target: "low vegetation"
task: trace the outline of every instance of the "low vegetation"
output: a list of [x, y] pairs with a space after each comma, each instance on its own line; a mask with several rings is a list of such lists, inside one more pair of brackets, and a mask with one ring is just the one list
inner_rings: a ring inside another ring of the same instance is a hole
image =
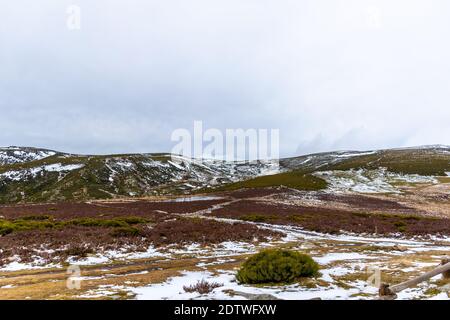
[[120, 226], [122, 227], [115, 228], [111, 233], [112, 236], [115, 237], [132, 237], [139, 236], [141, 233], [139, 229], [134, 227], [128, 226]]
[[312, 277], [318, 274], [319, 266], [310, 256], [292, 250], [272, 249], [268, 249], [260, 252], [252, 256], [246, 260], [238, 272], [236, 278], [240, 283], [249, 284], [287, 283], [291, 283], [303, 277]]
[[197, 292], [201, 294], [207, 294], [211, 292], [216, 288], [223, 286], [223, 284], [215, 282], [209, 282], [203, 279], [199, 281], [196, 284], [188, 286], [183, 286], [183, 290], [188, 293]]
[[446, 172], [450, 172], [450, 157], [448, 153], [439, 153], [433, 150], [418, 149], [404, 150], [388, 150], [368, 155], [357, 157], [353, 157], [337, 164], [331, 164], [323, 168], [323, 170], [346, 170], [363, 168], [368, 169], [377, 169], [381, 167], [387, 168], [388, 171], [403, 174], [415, 174], [429, 176], [446, 176]]
[[267, 222], [272, 221], [276, 219], [276, 216], [270, 216], [255, 214], [248, 214], [250, 215], [245, 215], [240, 217], [240, 220], [252, 222]]
[[156, 225], [151, 229], [144, 230], [143, 235], [157, 246], [161, 246], [173, 243], [187, 244], [194, 243], [205, 245], [221, 243], [227, 241], [246, 241], [250, 242], [255, 240], [262, 241], [267, 240], [267, 237], [276, 238], [282, 235], [277, 232], [265, 229], [261, 229], [254, 225], [241, 223], [226, 223], [208, 219], [194, 218], [177, 218], [160, 223]]
[[[259, 228], [253, 224], [220, 222], [207, 219], [175, 216], [163, 213], [152, 214], [148, 211], [146, 216], [111, 216], [112, 212], [96, 216], [73, 218], [71, 210], [64, 214], [58, 207], [58, 220], [54, 216], [33, 214], [23, 215], [23, 206], [19, 206], [21, 213], [14, 218], [7, 212], [9, 219], [0, 218], [0, 266], [8, 264], [13, 257], [24, 263], [33, 263], [39, 255], [39, 263], [63, 263], [68, 256], [84, 257], [93, 253], [101, 253], [107, 251], [144, 252], [152, 245], [156, 247], [164, 247], [168, 245], [187, 245], [195, 243], [206, 246], [231, 241], [254, 243], [280, 238], [283, 234], [273, 231]], [[140, 209], [144, 208], [139, 204], [135, 204]], [[80, 216], [87, 213], [80, 211]], [[103, 213], [106, 207], [101, 207]]]
[[75, 244], [70, 244], [69, 247], [62, 252], [63, 256], [75, 256], [81, 258], [86, 257], [90, 254], [92, 254], [96, 252], [91, 248], [85, 245]]
[[400, 233], [406, 236], [427, 235], [431, 234], [436, 235], [450, 235], [450, 219], [428, 217], [409, 214], [395, 214], [391, 213], [375, 214], [368, 212], [351, 212], [344, 210], [329, 208], [292, 206], [286, 204], [266, 203], [254, 200], [243, 200], [232, 204], [214, 211], [213, 215], [218, 217], [263, 223], [286, 225], [296, 225], [308, 230], [324, 233], [335, 234], [347, 232], [389, 235]]
[[69, 226], [95, 227], [118, 228], [116, 234], [124, 233], [124, 230], [128, 229], [129, 234], [131, 229], [130, 225], [142, 224], [151, 222], [150, 219], [139, 217], [119, 217], [112, 219], [84, 218], [80, 218], [68, 220], [55, 220], [52, 216], [44, 215], [41, 216], [37, 215], [35, 216], [27, 216], [13, 220], [0, 219], [0, 235], [6, 235], [15, 232], [35, 230], [50, 229], [63, 228]]
[[244, 188], [259, 188], [283, 186], [290, 188], [301, 190], [319, 190], [327, 188], [327, 182], [322, 179], [306, 173], [302, 171], [291, 171], [273, 175], [261, 176], [256, 178], [229, 184], [216, 190], [225, 191], [236, 190]]

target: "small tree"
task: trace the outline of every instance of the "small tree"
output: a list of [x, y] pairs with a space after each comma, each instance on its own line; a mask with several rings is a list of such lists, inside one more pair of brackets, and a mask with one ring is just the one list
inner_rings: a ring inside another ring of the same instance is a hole
[[311, 277], [317, 275], [319, 268], [318, 264], [309, 256], [292, 250], [272, 249], [266, 249], [252, 256], [244, 262], [236, 277], [239, 282], [247, 284], [270, 283], [290, 283], [301, 277]]

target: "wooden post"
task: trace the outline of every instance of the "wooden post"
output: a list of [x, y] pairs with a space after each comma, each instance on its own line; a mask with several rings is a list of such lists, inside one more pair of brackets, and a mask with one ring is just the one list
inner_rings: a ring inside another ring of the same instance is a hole
[[433, 270], [425, 273], [422, 275], [417, 277], [393, 286], [392, 287], [387, 284], [381, 284], [379, 289], [379, 293], [380, 297], [395, 299], [397, 293], [407, 288], [412, 287], [437, 275], [442, 274], [444, 277], [449, 275], [450, 271], [450, 259], [443, 259], [440, 266]]
[[397, 298], [397, 295], [393, 292], [391, 290], [388, 284], [382, 283], [380, 286], [379, 291], [379, 295], [382, 300], [392, 300]]
[[[450, 270], [449, 270], [442, 272], [442, 277], [445, 279], [450, 279]], [[450, 262], [450, 258], [447, 257], [447, 258], [442, 259], [441, 264], [442, 265], [448, 264]]]

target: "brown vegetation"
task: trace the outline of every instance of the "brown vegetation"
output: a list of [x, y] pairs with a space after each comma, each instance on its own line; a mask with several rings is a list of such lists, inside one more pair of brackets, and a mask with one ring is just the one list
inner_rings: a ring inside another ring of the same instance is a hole
[[258, 228], [253, 225], [242, 223], [228, 223], [190, 217], [180, 217], [172, 213], [163, 213], [169, 211], [187, 213], [205, 209], [221, 201], [206, 201], [178, 202], [154, 202], [146, 201], [115, 203], [65, 203], [38, 205], [21, 205], [0, 207], [0, 218], [4, 231], [0, 239], [0, 265], [8, 263], [13, 256], [17, 256], [25, 263], [32, 262], [37, 258], [46, 263], [55, 263], [63, 261], [69, 256], [85, 257], [90, 254], [111, 250], [145, 251], [150, 245], [160, 246], [174, 244], [182, 244], [199, 243], [203, 245], [214, 244], [226, 241], [242, 241], [265, 240], [269, 237], [277, 237], [278, 233]]
[[295, 206], [251, 200], [243, 200], [231, 204], [223, 208], [216, 210], [213, 214], [218, 217], [237, 219], [248, 221], [261, 222], [277, 224], [288, 224], [297, 225], [309, 230], [328, 233], [338, 233], [340, 230], [358, 233], [376, 233], [380, 234], [401, 233], [409, 236], [433, 234], [450, 235], [450, 219], [429, 218], [415, 215], [387, 214], [371, 214], [367, 212], [352, 212], [335, 209], [315, 207]]
[[216, 282], [209, 282], [203, 279], [202, 280], [197, 282], [196, 284], [188, 286], [183, 286], [183, 290], [188, 293], [197, 292], [201, 294], [206, 294], [211, 292], [216, 288], [223, 286], [224, 285]]

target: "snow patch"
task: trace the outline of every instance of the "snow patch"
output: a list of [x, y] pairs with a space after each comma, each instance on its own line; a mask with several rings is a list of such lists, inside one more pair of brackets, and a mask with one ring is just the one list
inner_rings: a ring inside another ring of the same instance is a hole
[[401, 192], [395, 187], [395, 183], [430, 183], [435, 184], [439, 181], [434, 177], [411, 174], [407, 175], [394, 173], [388, 171], [384, 168], [375, 170], [355, 169], [344, 171], [334, 170], [336, 171], [321, 171], [313, 174], [318, 177], [325, 179], [329, 185], [328, 190], [334, 192], [346, 192], [351, 191], [361, 193], [397, 193]]
[[62, 165], [60, 162], [55, 164], [45, 165], [44, 166], [36, 167], [29, 169], [8, 171], [0, 174], [0, 178], [8, 179], [14, 181], [18, 181], [25, 180], [29, 178], [35, 178], [39, 174], [43, 172], [68, 172], [80, 169], [84, 167], [84, 164], [76, 164]]

